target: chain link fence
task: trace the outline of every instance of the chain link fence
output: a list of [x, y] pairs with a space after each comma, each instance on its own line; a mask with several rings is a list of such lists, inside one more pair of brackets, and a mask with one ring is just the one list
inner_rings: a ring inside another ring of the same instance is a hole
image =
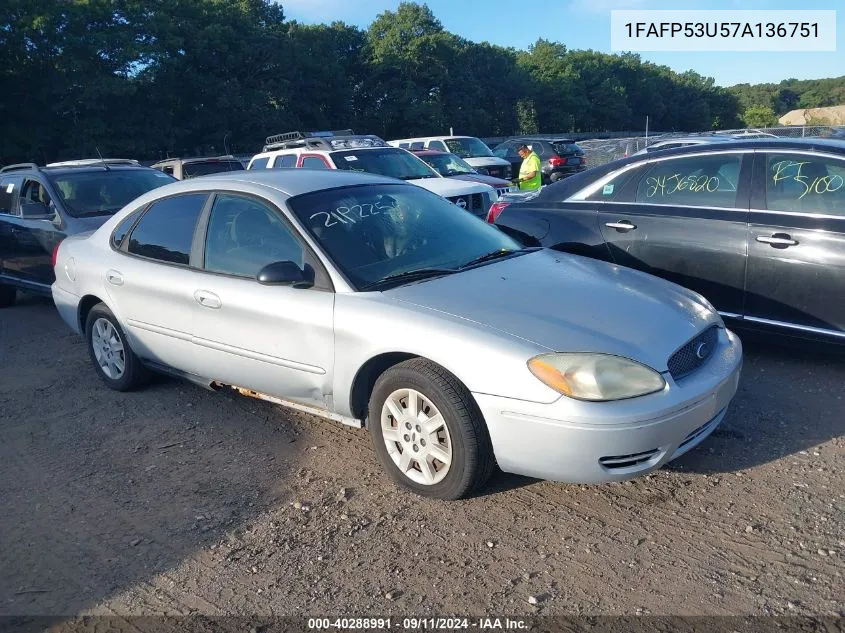
[[[651, 144], [660, 141], [692, 135], [694, 133], [664, 133], [646, 136], [632, 136], [624, 138], [587, 139], [577, 141], [578, 145], [584, 149], [586, 155], [588, 167], [598, 166], [633, 154]], [[845, 135], [845, 127], [819, 126], [785, 126], [769, 128], [748, 128], [704, 133], [721, 136], [730, 135], [751, 137], [810, 138], [825, 138], [833, 134]]]

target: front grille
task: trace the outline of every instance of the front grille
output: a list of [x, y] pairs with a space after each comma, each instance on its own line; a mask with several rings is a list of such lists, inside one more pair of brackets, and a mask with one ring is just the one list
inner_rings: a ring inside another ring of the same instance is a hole
[[497, 193], [499, 197], [517, 191], [514, 187], [503, 187], [505, 188], [501, 188], [497, 189]]
[[611, 470], [628, 468], [646, 463], [653, 459], [660, 451], [659, 447], [648, 451], [632, 454], [613, 456], [606, 456], [599, 459], [600, 464], [605, 468]]
[[480, 193], [475, 193], [446, 198], [451, 202], [475, 215], [485, 215], [489, 206], [488, 195]]
[[490, 176], [498, 178], [506, 179], [510, 179], [510, 167], [505, 165], [494, 165], [492, 166], [488, 166], [484, 168]]
[[718, 327], [713, 325], [688, 342], [672, 355], [668, 362], [668, 369], [674, 380], [678, 380], [700, 368], [708, 359], [716, 348], [718, 337]]

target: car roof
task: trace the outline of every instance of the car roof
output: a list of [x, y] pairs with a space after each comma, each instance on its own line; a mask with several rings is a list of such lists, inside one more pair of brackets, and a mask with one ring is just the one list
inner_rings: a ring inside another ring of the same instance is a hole
[[102, 164], [89, 164], [67, 165], [62, 165], [53, 166], [23, 167], [1, 172], [2, 176], [19, 175], [23, 174], [27, 175], [38, 174], [59, 175], [68, 174], [91, 173], [111, 171], [120, 172], [144, 170], [151, 170], [151, 168], [136, 164], [109, 164], [108, 171]]
[[210, 156], [202, 157], [180, 158], [173, 158], [160, 161], [153, 164], [153, 167], [161, 165], [168, 165], [180, 163], [185, 164], [191, 164], [205, 162], [223, 161], [236, 162], [241, 162], [232, 155], [226, 155], [222, 156]]
[[357, 172], [335, 169], [301, 169], [260, 169], [225, 172], [198, 177], [172, 185], [177, 186], [183, 183], [184, 188], [193, 189], [196, 183], [206, 183], [212, 181], [234, 183], [251, 183], [275, 189], [291, 197], [315, 191], [349, 186], [373, 184], [407, 184], [400, 180], [365, 172]]

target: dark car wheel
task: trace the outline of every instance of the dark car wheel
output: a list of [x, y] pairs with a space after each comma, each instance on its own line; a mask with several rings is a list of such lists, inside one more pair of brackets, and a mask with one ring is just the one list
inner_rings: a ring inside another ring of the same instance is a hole
[[381, 463], [395, 481], [420, 495], [449, 500], [458, 499], [481, 487], [487, 482], [494, 466], [493, 450], [482, 415], [468, 390], [454, 375], [429, 360], [417, 358], [396, 365], [380, 376], [375, 385], [369, 404], [369, 427], [376, 453]]
[[561, 173], [552, 173], [550, 177], [550, 181], [553, 183], [563, 179], [565, 175]]
[[16, 300], [16, 288], [12, 286], [0, 284], [0, 308], [10, 307], [14, 305]]
[[101, 302], [93, 307], [87, 316], [85, 332], [90, 357], [99, 376], [109, 388], [119, 391], [129, 391], [142, 385], [148, 380], [150, 373], [133, 352], [123, 330], [112, 312]]

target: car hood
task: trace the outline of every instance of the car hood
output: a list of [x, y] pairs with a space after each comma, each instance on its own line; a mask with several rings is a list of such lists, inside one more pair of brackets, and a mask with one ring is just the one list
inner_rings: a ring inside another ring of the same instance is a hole
[[444, 197], [448, 197], [478, 193], [489, 193], [492, 189], [488, 185], [476, 182], [459, 181], [451, 178], [424, 178], [406, 181], [427, 189], [432, 192]]
[[502, 158], [492, 156], [490, 157], [479, 157], [463, 158], [467, 163], [474, 167], [481, 167], [509, 165], [512, 163]]
[[667, 281], [630, 269], [586, 258], [544, 250], [485, 265], [456, 274], [398, 287], [383, 293], [390, 298], [471, 321], [535, 344], [550, 351], [571, 352], [599, 352], [624, 356], [643, 363], [661, 372], [667, 371], [667, 361], [676, 350], [710, 324], [721, 323], [721, 319], [699, 295]]
[[481, 174], [462, 174], [447, 177], [458, 180], [478, 182], [489, 185], [492, 187], [499, 189], [512, 186], [510, 182], [503, 179]]

